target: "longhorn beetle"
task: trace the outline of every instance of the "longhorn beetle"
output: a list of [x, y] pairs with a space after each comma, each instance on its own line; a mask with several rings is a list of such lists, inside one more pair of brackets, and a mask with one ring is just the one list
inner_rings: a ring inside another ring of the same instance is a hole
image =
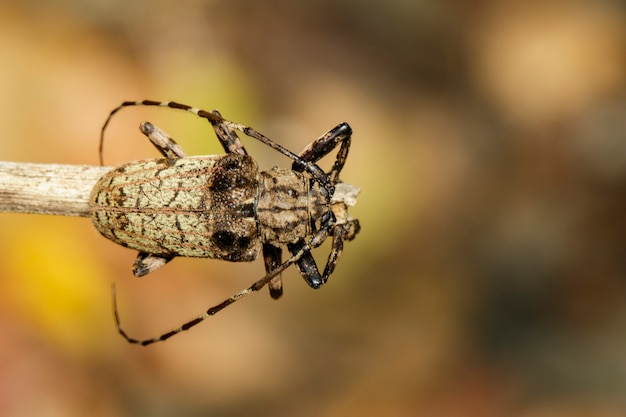
[[[137, 102], [127, 101], [111, 111], [102, 128], [99, 151], [101, 165], [104, 133], [113, 115], [123, 108], [133, 106], [158, 106], [187, 111], [209, 121], [226, 153], [221, 155], [187, 156], [180, 146], [162, 130], [148, 122], [141, 122], [140, 129], [164, 157], [130, 162], [113, 169], [101, 177], [93, 188], [90, 198], [91, 219], [98, 231], [113, 242], [140, 251], [133, 266], [133, 275], [141, 277], [159, 268], [177, 256], [221, 259], [234, 262], [252, 262], [262, 250], [266, 275], [247, 288], [235, 294], [179, 327], [154, 338], [141, 340], [132, 338], [122, 329], [116, 303], [115, 286], [112, 287], [114, 315], [118, 331], [128, 342], [143, 345], [163, 341], [198, 324], [241, 298], [268, 285], [271, 297], [277, 300], [282, 294], [281, 273], [293, 263], [310, 287], [317, 289], [325, 283], [334, 270], [343, 248], [343, 242], [352, 240], [360, 230], [359, 222], [348, 215], [347, 207], [355, 204], [360, 188], [340, 182], [339, 176], [347, 158], [352, 131], [348, 123], [342, 123], [321, 136], [296, 155], [252, 128], [224, 119], [217, 110], [210, 112], [179, 103], [146, 100]], [[274, 167], [269, 171], [260, 171], [255, 160], [248, 155], [235, 130], [261, 142], [291, 159], [291, 170]], [[332, 247], [324, 269], [321, 274], [310, 251], [320, 246], [328, 237], [332, 237]], [[316, 163], [339, 145], [335, 162], [329, 172], [324, 172]], [[290, 254], [287, 260], [282, 260], [282, 246], [286, 246]]]

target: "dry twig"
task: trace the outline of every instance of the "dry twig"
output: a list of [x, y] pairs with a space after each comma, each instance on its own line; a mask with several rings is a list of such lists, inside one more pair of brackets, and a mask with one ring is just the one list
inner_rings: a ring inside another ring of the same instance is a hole
[[92, 189], [98, 179], [113, 167], [106, 167], [78, 165], [42, 164], [9, 162], [0, 161], [0, 212], [11, 212], [89, 217], [89, 197]]

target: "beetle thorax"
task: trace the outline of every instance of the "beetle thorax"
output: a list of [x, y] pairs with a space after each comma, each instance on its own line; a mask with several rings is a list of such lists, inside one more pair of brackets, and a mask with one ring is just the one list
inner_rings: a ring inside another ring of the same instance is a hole
[[260, 186], [257, 209], [257, 215], [260, 239], [264, 242], [279, 244], [292, 243], [312, 234], [321, 228], [323, 223], [322, 219], [330, 212], [330, 200], [327, 192], [309, 177], [301, 173], [276, 167], [269, 171], [260, 173]]

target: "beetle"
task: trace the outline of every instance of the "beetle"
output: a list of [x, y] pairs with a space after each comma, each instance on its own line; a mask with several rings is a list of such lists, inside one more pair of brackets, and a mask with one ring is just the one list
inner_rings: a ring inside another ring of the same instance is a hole
[[[164, 157], [126, 163], [104, 174], [95, 184], [90, 197], [90, 215], [93, 224], [102, 235], [116, 243], [139, 252], [133, 267], [134, 275], [140, 277], [152, 272], [178, 256], [220, 259], [235, 262], [250, 262], [263, 253], [266, 275], [251, 285], [179, 327], [154, 338], [141, 340], [130, 337], [122, 328], [116, 303], [115, 287], [112, 287], [114, 314], [118, 332], [130, 343], [146, 345], [165, 340], [196, 325], [241, 298], [268, 285], [271, 297], [277, 300], [282, 294], [282, 272], [294, 263], [309, 286], [315, 289], [320, 288], [333, 272], [343, 249], [343, 242], [352, 240], [360, 230], [359, 221], [349, 216], [347, 206], [353, 206], [360, 191], [358, 187], [340, 182], [339, 175], [346, 161], [351, 140], [352, 128], [346, 123], [341, 123], [295, 154], [250, 127], [224, 119], [217, 110], [209, 111], [174, 102], [144, 101], [126, 101], [111, 111], [102, 128], [100, 143], [101, 164], [104, 133], [113, 115], [127, 106], [157, 106], [187, 111], [209, 121], [225, 151], [223, 155], [187, 156], [181, 147], [165, 132], [149, 122], [141, 122], [140, 129]], [[255, 160], [248, 155], [235, 129], [292, 159], [291, 169], [275, 168], [261, 172]], [[321, 274], [310, 251], [330, 237], [333, 244], [324, 269]], [[339, 146], [335, 161], [329, 172], [325, 172], [316, 162]], [[291, 255], [283, 262], [282, 249], [285, 245]]]

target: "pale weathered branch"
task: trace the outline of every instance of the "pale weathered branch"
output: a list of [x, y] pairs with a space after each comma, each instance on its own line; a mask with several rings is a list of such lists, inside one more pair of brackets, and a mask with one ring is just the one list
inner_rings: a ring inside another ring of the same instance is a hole
[[97, 180], [105, 173], [112, 169], [112, 167], [105, 167], [78, 165], [41, 164], [7, 162], [0, 161], [0, 212], [11, 212], [73, 216], [80, 216], [84, 217], [89, 215], [89, 199], [90, 193]]

